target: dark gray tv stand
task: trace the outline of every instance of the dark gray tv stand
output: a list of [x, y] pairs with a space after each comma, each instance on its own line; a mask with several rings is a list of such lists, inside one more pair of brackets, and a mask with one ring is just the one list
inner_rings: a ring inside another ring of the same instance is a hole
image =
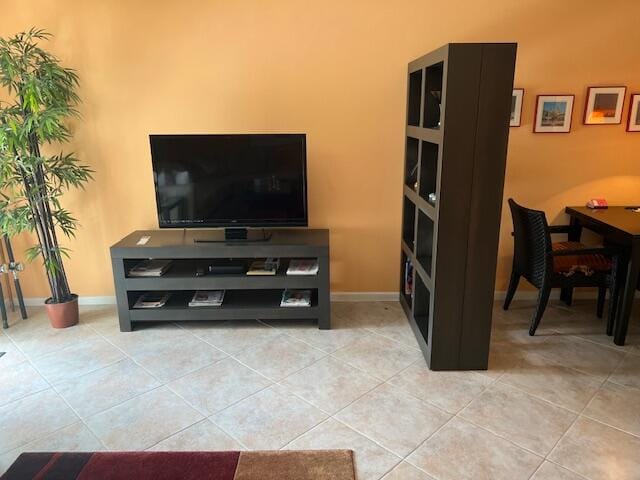
[[[180, 321], [279, 319], [317, 319], [320, 329], [330, 329], [329, 250], [329, 231], [325, 229], [294, 229], [272, 230], [270, 240], [257, 242], [205, 242], [217, 232], [209, 230], [171, 230], [135, 231], [110, 248], [121, 331], [131, 331], [134, 324], [143, 322]], [[217, 275], [196, 276], [197, 267], [215, 259], [252, 259], [274, 257], [281, 259], [280, 270], [273, 276]], [[132, 278], [126, 274], [136, 263], [149, 258], [174, 260], [172, 268], [161, 277]], [[188, 304], [195, 290], [209, 290], [226, 289], [224, 303], [221, 307], [201, 308], [189, 308]], [[297, 289], [311, 289], [313, 304], [309, 307], [280, 307], [281, 293], [286, 288]], [[313, 276], [288, 276], [285, 272], [291, 258], [318, 258], [320, 272]], [[134, 305], [141, 294], [149, 291], [169, 291], [173, 294], [165, 306], [157, 309], [134, 309]], [[145, 236], [151, 237], [145, 245], [138, 245], [138, 241]]]

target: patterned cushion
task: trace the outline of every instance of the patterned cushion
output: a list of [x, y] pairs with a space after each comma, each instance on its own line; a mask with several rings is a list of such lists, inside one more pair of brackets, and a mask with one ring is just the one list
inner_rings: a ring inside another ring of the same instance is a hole
[[[570, 275], [578, 271], [582, 272], [586, 275], [590, 275], [596, 272], [607, 272], [611, 270], [612, 262], [606, 255], [600, 254], [587, 254], [583, 255], [579, 255], [557, 256], [553, 257], [553, 264], [554, 272], [566, 275]], [[553, 251], [564, 250], [577, 250], [589, 247], [579, 242], [566, 242], [556, 242], [552, 244]]]

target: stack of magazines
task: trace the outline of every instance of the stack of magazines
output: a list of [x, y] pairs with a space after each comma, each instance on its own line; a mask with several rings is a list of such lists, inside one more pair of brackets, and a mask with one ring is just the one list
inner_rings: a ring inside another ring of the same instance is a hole
[[283, 292], [280, 307], [307, 307], [311, 306], [311, 290], [294, 290], [288, 289]]
[[268, 258], [265, 260], [257, 260], [252, 262], [249, 269], [246, 274], [249, 275], [276, 275], [277, 271], [279, 267], [279, 258]]
[[286, 272], [287, 275], [317, 275], [319, 268], [317, 259], [291, 259], [288, 268]]
[[196, 291], [192, 299], [189, 303], [189, 307], [217, 307], [222, 305], [224, 298], [225, 290], [213, 290], [211, 291]]
[[145, 260], [139, 263], [129, 271], [129, 277], [160, 277], [168, 270], [171, 265], [171, 260], [153, 259]]
[[160, 308], [164, 306], [172, 294], [165, 292], [147, 292], [140, 296], [136, 302], [133, 308]]

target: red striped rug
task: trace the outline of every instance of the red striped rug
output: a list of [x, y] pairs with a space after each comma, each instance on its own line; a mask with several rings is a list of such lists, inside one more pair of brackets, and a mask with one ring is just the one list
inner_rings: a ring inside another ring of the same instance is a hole
[[88, 480], [175, 480], [179, 479], [192, 480], [355, 480], [353, 452], [349, 450], [327, 450], [321, 451], [189, 452], [91, 452], [24, 453], [19, 456], [2, 477], [3, 480], [25, 479]]

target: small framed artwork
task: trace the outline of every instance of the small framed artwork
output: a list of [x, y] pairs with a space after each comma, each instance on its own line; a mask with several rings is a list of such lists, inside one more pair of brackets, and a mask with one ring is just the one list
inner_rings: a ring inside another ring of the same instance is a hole
[[570, 132], [573, 107], [575, 95], [538, 95], [537, 99], [534, 126], [534, 133], [566, 133]]
[[620, 124], [621, 122], [626, 87], [589, 87], [587, 97], [584, 121], [584, 125], [613, 124]]
[[629, 109], [629, 115], [627, 129], [628, 132], [640, 132], [640, 93], [636, 94], [632, 94]]
[[521, 126], [521, 119], [522, 105], [524, 93], [524, 89], [515, 88], [517, 89], [513, 89], [511, 105], [511, 109], [510, 124], [511, 127], [517, 127]]

